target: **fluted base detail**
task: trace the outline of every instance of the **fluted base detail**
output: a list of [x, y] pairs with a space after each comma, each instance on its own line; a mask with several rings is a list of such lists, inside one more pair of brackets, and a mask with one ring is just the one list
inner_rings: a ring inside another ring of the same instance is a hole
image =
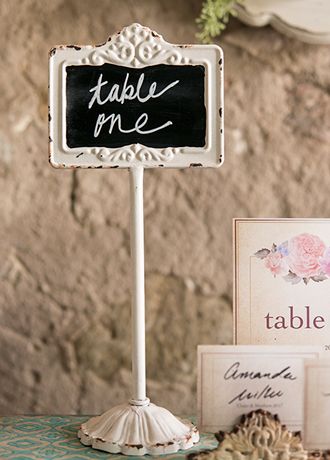
[[178, 419], [167, 410], [153, 404], [147, 399], [142, 405], [135, 405], [133, 400], [130, 404], [118, 405], [100, 416], [94, 417], [81, 425], [78, 436], [82, 444], [111, 453], [121, 453], [125, 455], [143, 456], [147, 454], [152, 455], [158, 455], [174, 453], [180, 450], [187, 450], [200, 440], [197, 428], [189, 422]]

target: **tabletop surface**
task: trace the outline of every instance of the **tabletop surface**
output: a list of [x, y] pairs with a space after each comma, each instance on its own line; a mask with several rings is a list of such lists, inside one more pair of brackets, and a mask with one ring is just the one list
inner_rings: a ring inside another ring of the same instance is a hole
[[[141, 457], [127, 457], [120, 455], [109, 454], [86, 447], [81, 444], [77, 437], [77, 432], [80, 425], [90, 417], [84, 416], [11, 416], [11, 417], [0, 417], [0, 459], [21, 460], [26, 460], [30, 459], [41, 460], [68, 459], [73, 460], [96, 459], [141, 459]], [[211, 449], [217, 446], [217, 442], [213, 434], [207, 433], [201, 435], [201, 441], [193, 448], [187, 451], [181, 451], [175, 454], [167, 455], [156, 457], [147, 456], [147, 458], [178, 459], [185, 458], [186, 454], [199, 450]]]

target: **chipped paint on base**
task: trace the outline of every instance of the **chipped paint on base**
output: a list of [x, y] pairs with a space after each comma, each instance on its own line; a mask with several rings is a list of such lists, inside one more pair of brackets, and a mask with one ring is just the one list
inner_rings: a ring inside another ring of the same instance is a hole
[[196, 427], [188, 421], [184, 421], [177, 418], [164, 408], [155, 405], [146, 400], [148, 404], [144, 405], [123, 404], [115, 407], [100, 416], [94, 417], [82, 424], [78, 433], [78, 437], [83, 445], [111, 453], [121, 453], [125, 455], [143, 456], [144, 455], [161, 455], [174, 453], [180, 450], [186, 450], [190, 448], [199, 441], [199, 433]]

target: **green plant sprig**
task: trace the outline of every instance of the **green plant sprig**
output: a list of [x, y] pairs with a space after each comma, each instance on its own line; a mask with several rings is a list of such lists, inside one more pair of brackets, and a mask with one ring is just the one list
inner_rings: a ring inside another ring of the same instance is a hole
[[202, 6], [201, 14], [196, 21], [199, 27], [200, 31], [197, 35], [197, 38], [203, 43], [210, 43], [214, 37], [218, 36], [226, 27], [230, 16], [236, 16], [236, 11], [234, 8], [234, 3], [242, 3], [243, 0], [233, 1], [235, 0], [204, 0]]

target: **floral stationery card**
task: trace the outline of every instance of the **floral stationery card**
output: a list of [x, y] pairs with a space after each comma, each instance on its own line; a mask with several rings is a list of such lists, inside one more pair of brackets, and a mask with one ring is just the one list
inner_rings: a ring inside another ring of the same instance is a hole
[[323, 345], [326, 350], [330, 350], [330, 219], [234, 219], [234, 327], [235, 343], [242, 344]]

